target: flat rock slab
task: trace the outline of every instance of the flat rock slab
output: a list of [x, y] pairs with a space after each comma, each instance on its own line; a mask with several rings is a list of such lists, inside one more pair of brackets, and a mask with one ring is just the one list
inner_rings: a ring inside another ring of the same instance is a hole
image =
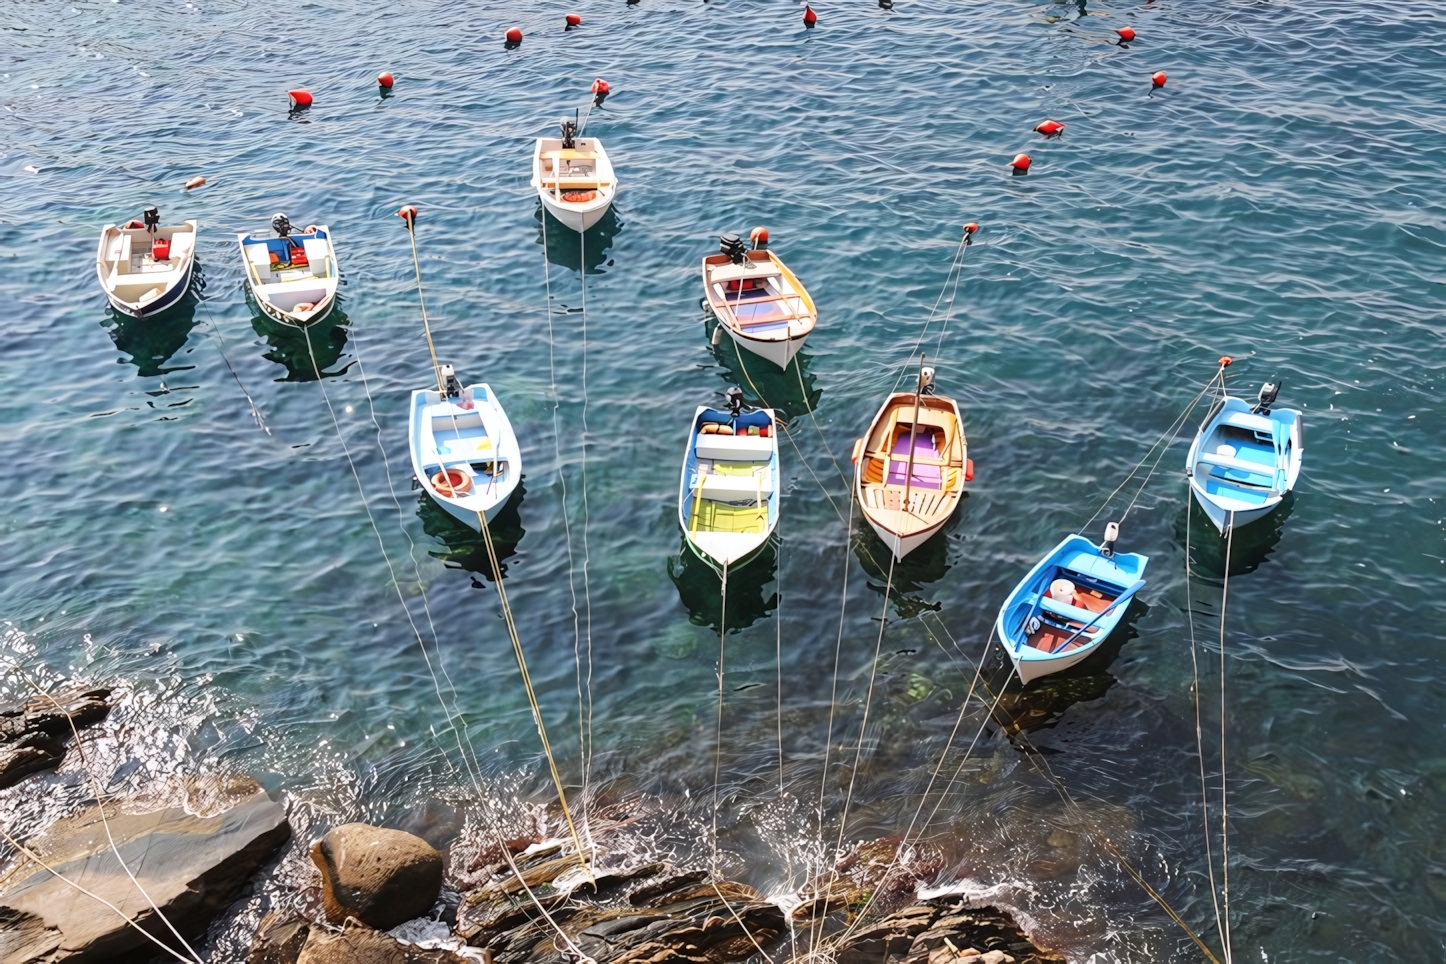
[[[229, 788], [233, 802], [222, 813], [201, 818], [176, 807], [145, 814], [125, 814], [113, 803], [106, 810], [113, 850], [98, 806], [56, 823], [25, 845], [55, 872], [26, 857], [0, 879], [0, 964], [42, 964], [123, 960], [134, 951], [160, 950], [126, 922], [132, 921], [173, 946], [177, 943], [145, 898], [147, 894], [176, 928], [186, 936], [202, 933], [209, 921], [235, 898], [250, 875], [291, 836], [284, 810], [251, 780]], [[112, 910], [60, 878], [77, 883], [116, 907]], [[116, 857], [116, 850], [145, 891], [138, 890]]]

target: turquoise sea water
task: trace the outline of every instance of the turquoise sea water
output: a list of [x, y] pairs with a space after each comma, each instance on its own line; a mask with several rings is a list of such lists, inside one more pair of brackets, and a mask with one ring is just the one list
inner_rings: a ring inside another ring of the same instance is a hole
[[[289, 799], [302, 829], [363, 817], [445, 834], [477, 809], [438, 691], [461, 713], [493, 796], [547, 801], [550, 788], [480, 540], [410, 489], [405, 429], [408, 392], [431, 378], [400, 204], [417, 204], [421, 269], [440, 355], [500, 394], [524, 447], [524, 494], [497, 522], [507, 589], [561, 765], [582, 811], [647, 800], [660, 847], [700, 860], [712, 849], [719, 628], [727, 632], [717, 821], [726, 872], [773, 893], [796, 887], [838, 838], [860, 840], [904, 832], [953, 725], [999, 603], [1036, 558], [1092, 515], [1229, 353], [1237, 391], [1279, 377], [1283, 403], [1305, 411], [1306, 466], [1293, 504], [1234, 540], [1225, 630], [1233, 948], [1243, 959], [1425, 961], [1446, 957], [1446, 805], [1441, 600], [1446, 597], [1441, 407], [1446, 21], [1432, 4], [1249, 2], [819, 4], [819, 27], [805, 32], [792, 2], [579, 2], [583, 28], [563, 33], [562, 6], [125, 1], [10, 5], [0, 18], [0, 404], [0, 602], [5, 656], [38, 676], [125, 680], [125, 700], [95, 752], [113, 790], [196, 772], [251, 773]], [[1221, 543], [1185, 496], [1180, 437], [1128, 516], [1122, 547], [1151, 555], [1151, 582], [1114, 645], [1075, 671], [999, 702], [1013, 742], [977, 701], [962, 722], [928, 840], [940, 877], [1018, 911], [1036, 936], [1080, 961], [1198, 960], [1198, 952], [1099, 841], [1106, 836], [1219, 953], [1201, 821], [1189, 612], [1201, 679], [1206, 773], [1219, 781]], [[977, 477], [948, 531], [887, 575], [886, 551], [848, 507], [848, 451], [919, 345], [963, 408]], [[738, 383], [792, 418], [778, 548], [721, 585], [683, 549], [675, 502], [685, 425], [695, 406]], [[757, 225], [811, 290], [821, 317], [798, 366], [783, 374], [707, 340], [697, 266], [720, 232]], [[251, 316], [233, 234], [264, 227], [274, 211], [331, 225], [343, 268], [342, 311], [306, 338]], [[109, 314], [91, 266], [98, 230], [150, 204], [201, 223], [197, 295], [169, 319], [132, 323]], [[623, 186], [613, 215], [583, 240], [543, 221], [530, 187], [530, 141], [580, 105], [597, 75], [614, 91], [587, 129], [605, 141]], [[73, 768], [34, 791], [0, 793], [12, 828], [26, 832], [87, 793]], [[966, 221], [979, 221], [947, 324], [927, 327]], [[250, 918], [238, 912], [213, 933], [215, 960], [230, 960]], [[311, 110], [288, 116], [287, 88], [314, 92]], [[1006, 162], [1021, 149], [1034, 155], [1027, 177], [1010, 177]], [[1053, 142], [1030, 132], [1045, 117], [1069, 124]], [[1089, 816], [1066, 810], [1040, 759]], [[399, 78], [385, 99], [371, 80], [383, 68]], [[520, 49], [502, 47], [510, 24], [527, 32]]]

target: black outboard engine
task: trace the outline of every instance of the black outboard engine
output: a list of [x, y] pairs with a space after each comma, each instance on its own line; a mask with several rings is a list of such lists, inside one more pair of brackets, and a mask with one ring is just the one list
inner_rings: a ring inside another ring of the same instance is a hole
[[291, 231], [292, 227], [288, 217], [283, 213], [278, 213], [271, 219], [271, 226], [279, 238], [287, 238]]
[[562, 149], [570, 150], [575, 148], [575, 139], [578, 133], [578, 125], [576, 120], [570, 120], [565, 119], [561, 121]]
[[154, 234], [158, 230], [160, 222], [160, 217], [158, 209], [153, 205], [145, 207], [142, 217], [144, 225], [148, 233]]
[[463, 390], [459, 380], [455, 374], [454, 366], [448, 365], [442, 365], [440, 369], [445, 389], [446, 396], [449, 398], [457, 398], [461, 396]]
[[732, 263], [740, 265], [745, 262], [747, 251], [746, 245], [737, 233], [729, 233], [720, 236], [719, 249], [720, 253], [728, 257]]
[[1119, 537], [1119, 524], [1116, 522], [1109, 522], [1105, 528], [1104, 537], [1101, 546], [1101, 553], [1106, 557], [1113, 557], [1115, 544]]
[[740, 388], [734, 386], [727, 389], [725, 394], [732, 419], [736, 419], [741, 414], [744, 402], [743, 395]]
[[1274, 404], [1279, 394], [1279, 384], [1270, 382], [1265, 382], [1258, 392], [1258, 399], [1251, 411], [1256, 414], [1269, 415], [1270, 411], [1270, 406]]
[[923, 395], [933, 395], [935, 392], [935, 369], [931, 367], [922, 367], [919, 379], [919, 393]]

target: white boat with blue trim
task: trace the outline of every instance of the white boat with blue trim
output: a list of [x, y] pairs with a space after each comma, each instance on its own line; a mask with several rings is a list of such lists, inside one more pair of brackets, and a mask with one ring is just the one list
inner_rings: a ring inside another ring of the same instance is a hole
[[1143, 577], [1149, 557], [1135, 553], [1117, 553], [1114, 548], [1119, 526], [1109, 523], [1103, 544], [1097, 545], [1078, 533], [1068, 536], [1035, 565], [1004, 602], [996, 621], [995, 631], [1023, 683], [1067, 669], [1097, 650], [1121, 622], [1131, 599], [1145, 584]]
[[737, 346], [786, 369], [817, 325], [817, 312], [813, 299], [792, 271], [768, 247], [768, 232], [760, 226], [752, 232], [752, 250], [735, 234], [721, 235], [718, 254], [706, 256], [701, 263], [705, 293], [704, 306], [716, 316], [719, 325], [713, 336], [716, 344], [725, 330]]
[[140, 217], [121, 225], [108, 225], [102, 231], [97, 252], [97, 274], [111, 308], [122, 314], [137, 318], [156, 315], [180, 302], [192, 281], [198, 222], [191, 220], [177, 226], [161, 227], [158, 209], [150, 205]]
[[304, 328], [324, 319], [333, 309], [340, 276], [328, 225], [313, 225], [295, 234], [285, 213], [279, 213], [272, 218], [271, 226], [275, 236], [258, 237], [252, 234], [238, 234], [237, 238], [249, 287], [258, 308], [268, 317], [293, 327]]
[[447, 394], [434, 389], [413, 390], [409, 430], [411, 457], [415, 476], [422, 488], [450, 514], [476, 531], [481, 531], [483, 517], [490, 521], [502, 510], [518, 484], [522, 472], [519, 445], [502, 405], [488, 385], [481, 383], [462, 387], [451, 366], [445, 365], [439, 370]]
[[1222, 535], [1230, 528], [1256, 521], [1271, 513], [1295, 487], [1302, 466], [1303, 440], [1301, 413], [1295, 410], [1271, 408], [1278, 395], [1278, 384], [1266, 383], [1260, 390], [1254, 406], [1241, 398], [1228, 396], [1215, 403], [1186, 455], [1186, 473], [1192, 494]]
[[729, 389], [729, 411], [699, 405], [692, 420], [682, 468], [678, 505], [679, 522], [689, 546], [702, 560], [719, 569], [739, 566], [755, 557], [775, 530], [779, 514], [779, 461], [776, 418], [772, 409], [742, 411], [742, 393], [737, 387]]

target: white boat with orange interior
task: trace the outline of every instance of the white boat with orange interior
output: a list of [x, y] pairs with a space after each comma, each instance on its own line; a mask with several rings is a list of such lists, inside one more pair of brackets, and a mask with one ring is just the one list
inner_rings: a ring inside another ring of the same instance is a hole
[[577, 121], [563, 120], [561, 126], [561, 137], [539, 137], [535, 145], [531, 185], [536, 190], [545, 210], [564, 225], [581, 233], [594, 226], [610, 208], [618, 187], [612, 164], [600, 140], [595, 137], [579, 137]]

